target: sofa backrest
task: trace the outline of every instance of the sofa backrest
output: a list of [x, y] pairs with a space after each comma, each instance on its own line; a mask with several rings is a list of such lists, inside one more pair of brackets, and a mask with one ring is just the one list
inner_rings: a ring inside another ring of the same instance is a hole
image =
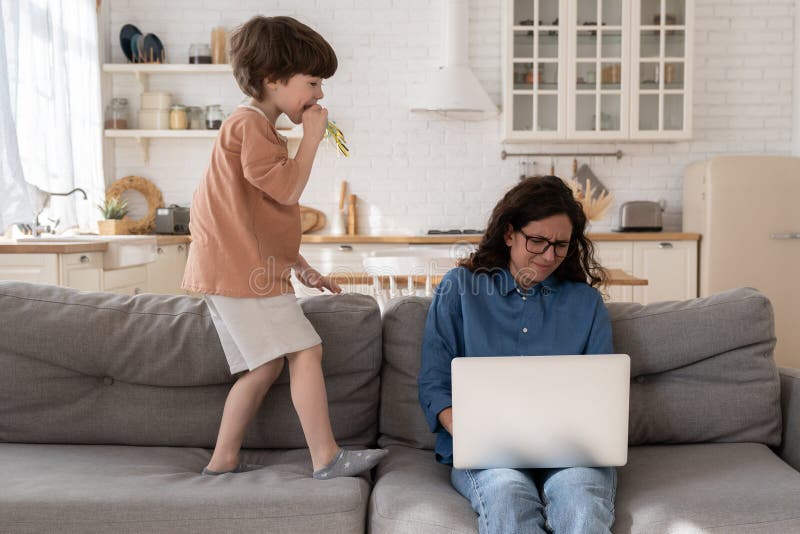
[[[226, 394], [234, 382], [204, 300], [186, 296], [138, 295], [133, 297], [108, 293], [86, 293], [60, 287], [0, 281], [0, 442], [113, 444], [214, 447]], [[334, 433], [341, 444], [366, 445], [376, 440], [381, 356], [381, 323], [379, 310], [373, 298], [361, 295], [311, 297], [302, 302], [303, 310], [323, 340], [323, 365]], [[290, 399], [287, 365], [249, 428], [243, 446], [254, 448], [298, 448], [307, 446]]]
[[[775, 344], [772, 308], [766, 296], [751, 288], [742, 288], [699, 299], [643, 305], [631, 303], [611, 303], [607, 305], [612, 321], [615, 352], [630, 354], [631, 360], [629, 440], [630, 445], [662, 443], [724, 442], [758, 442], [773, 446], [779, 445], [781, 432], [779, 377], [772, 357]], [[431, 299], [411, 297], [391, 302], [384, 314], [382, 392], [380, 420], [381, 445], [400, 443], [426, 449], [434, 448], [435, 436], [429, 432], [417, 399], [417, 379], [423, 330]]]

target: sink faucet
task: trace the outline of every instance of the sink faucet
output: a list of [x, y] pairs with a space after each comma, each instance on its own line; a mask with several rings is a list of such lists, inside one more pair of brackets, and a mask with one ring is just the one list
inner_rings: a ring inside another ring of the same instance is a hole
[[[30, 231], [33, 237], [38, 237], [44, 231], [50, 231], [53, 229], [49, 226], [39, 226], [39, 217], [43, 210], [48, 207], [52, 196], [68, 196], [78, 192], [82, 194], [84, 200], [88, 199], [86, 192], [81, 188], [76, 188], [64, 193], [52, 192], [43, 190], [34, 185], [29, 185], [30, 189], [34, 196], [36, 201], [34, 221], [32, 225], [23, 225], [22, 227], [24, 232]], [[54, 222], [57, 227], [59, 221], [57, 220]]]

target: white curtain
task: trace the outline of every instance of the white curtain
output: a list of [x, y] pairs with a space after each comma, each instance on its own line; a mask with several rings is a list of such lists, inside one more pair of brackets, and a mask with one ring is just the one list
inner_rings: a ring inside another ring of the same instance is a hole
[[[0, 69], [0, 101], [7, 91], [10, 110], [8, 114], [3, 110], [2, 155], [11, 154], [9, 175], [18, 185], [20, 168], [25, 181], [45, 191], [61, 193], [79, 187], [87, 191], [88, 201], [78, 193], [69, 197], [52, 197], [50, 209], [42, 215], [42, 224], [52, 224], [51, 220], [60, 220], [58, 231], [76, 225], [88, 230], [99, 217], [95, 206], [104, 196], [104, 183], [102, 166], [102, 120], [97, 22], [94, 0], [1, 0], [0, 32], [4, 41], [5, 55], [5, 69]], [[0, 207], [6, 223], [6, 204], [4, 200]], [[19, 158], [13, 158], [15, 144]]]

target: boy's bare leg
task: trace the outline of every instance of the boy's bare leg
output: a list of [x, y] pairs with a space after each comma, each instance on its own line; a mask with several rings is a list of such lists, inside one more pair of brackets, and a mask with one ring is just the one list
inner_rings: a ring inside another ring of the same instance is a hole
[[331, 427], [325, 385], [321, 367], [322, 353], [321, 344], [308, 349], [287, 355], [289, 363], [292, 400], [299, 417], [312, 459], [313, 469], [313, 478], [323, 480], [346, 476], [356, 476], [371, 469], [388, 453], [384, 449], [371, 449], [360, 451], [353, 451], [341, 449], [336, 442]]
[[242, 375], [233, 385], [226, 400], [215, 449], [206, 469], [217, 472], [223, 472], [233, 470], [239, 463], [239, 455], [247, 426], [255, 415], [269, 389], [282, 371], [284, 364], [284, 358], [278, 358]]
[[291, 354], [286, 357], [289, 363], [291, 395], [294, 406], [299, 418], [310, 452], [314, 471], [320, 469], [328, 464], [340, 450], [334, 438], [330, 422], [325, 384], [321, 366], [322, 356], [322, 345], [317, 345]]

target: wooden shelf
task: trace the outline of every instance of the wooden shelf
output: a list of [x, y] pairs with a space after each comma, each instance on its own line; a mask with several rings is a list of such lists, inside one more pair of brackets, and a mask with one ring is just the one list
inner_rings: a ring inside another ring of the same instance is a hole
[[[214, 138], [218, 135], [218, 130], [155, 130], [129, 129], [106, 129], [104, 132], [105, 137], [112, 138], [210, 138]], [[289, 139], [301, 139], [303, 134], [301, 127], [288, 130], [278, 130], [280, 134]]]
[[168, 63], [160, 64], [134, 63], [107, 63], [102, 66], [103, 72], [116, 73], [125, 73], [166, 74], [175, 73], [179, 74], [194, 73], [200, 74], [205, 73], [227, 73], [232, 72], [232, 68], [230, 64], [172, 64]]

